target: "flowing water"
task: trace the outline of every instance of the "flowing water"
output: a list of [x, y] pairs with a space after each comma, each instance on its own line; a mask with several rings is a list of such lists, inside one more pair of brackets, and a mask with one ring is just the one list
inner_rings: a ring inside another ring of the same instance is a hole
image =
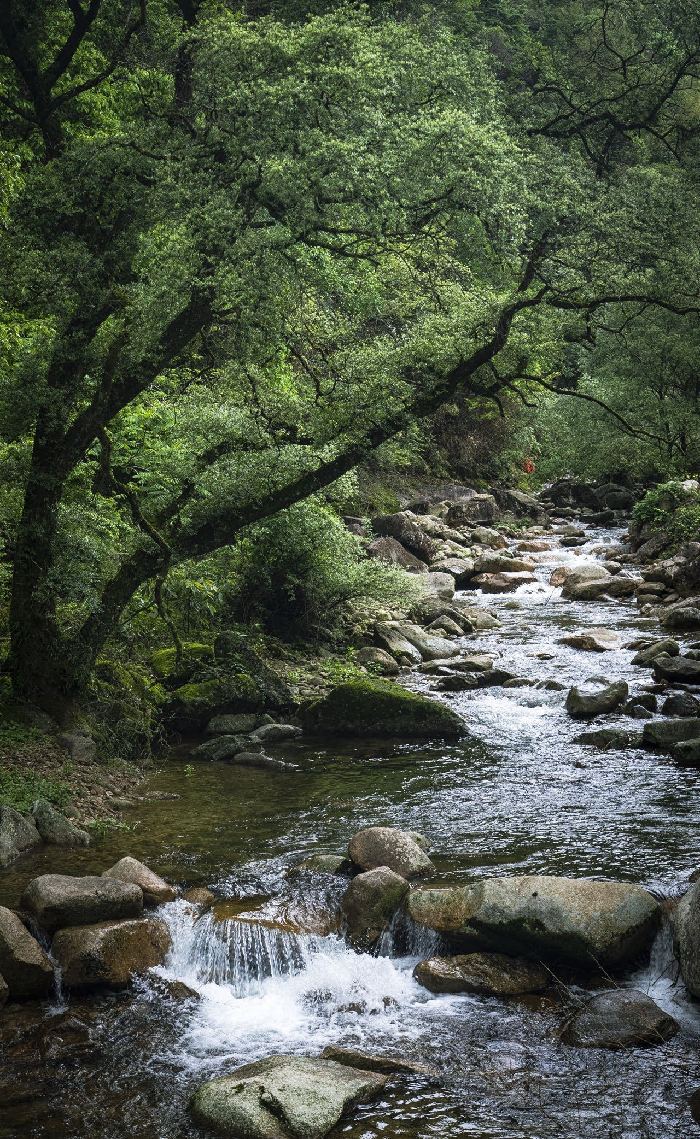
[[[125, 817], [133, 830], [113, 833], [92, 850], [41, 853], [23, 860], [0, 883], [0, 902], [13, 905], [30, 877], [45, 871], [98, 872], [128, 852], [179, 883], [209, 885], [227, 901], [199, 920], [183, 901], [162, 908], [173, 934], [173, 949], [166, 965], [132, 992], [30, 1010], [12, 1006], [1, 1021], [6, 1063], [0, 1081], [0, 1137], [186, 1139], [202, 1134], [187, 1119], [187, 1098], [200, 1081], [278, 1051], [315, 1055], [330, 1043], [409, 1057], [436, 1068], [440, 1079], [406, 1078], [393, 1082], [381, 1100], [360, 1109], [332, 1133], [352, 1139], [684, 1139], [700, 1132], [687, 1103], [700, 1083], [700, 1007], [689, 1001], [677, 977], [668, 927], [657, 938], [649, 963], [617, 982], [646, 990], [681, 1022], [679, 1036], [655, 1049], [620, 1052], [575, 1049], [561, 1045], [562, 1000], [575, 1004], [584, 994], [573, 984], [562, 994], [507, 1002], [471, 996], [433, 996], [411, 978], [416, 960], [439, 949], [438, 938], [398, 925], [383, 938], [378, 957], [354, 953], [344, 941], [336, 917], [343, 879], [289, 871], [305, 854], [343, 851], [350, 836], [365, 825], [392, 824], [427, 834], [439, 878], [453, 882], [485, 874], [542, 873], [627, 879], [666, 897], [677, 895], [699, 862], [700, 784], [697, 772], [679, 768], [667, 758], [638, 750], [600, 752], [572, 742], [581, 729], [563, 710], [565, 689], [588, 676], [623, 677], [635, 692], [649, 684], [649, 671], [632, 666], [630, 649], [587, 654], [558, 643], [563, 633], [596, 625], [619, 631], [622, 643], [660, 630], [630, 602], [570, 603], [547, 583], [553, 566], [591, 561], [596, 543], [615, 541], [616, 533], [592, 531], [586, 548], [563, 550], [555, 539], [538, 555], [538, 582], [510, 594], [475, 598], [501, 618], [502, 627], [464, 645], [495, 653], [500, 665], [521, 676], [565, 687], [494, 688], [440, 696], [464, 716], [471, 734], [457, 744], [339, 743], [278, 749], [300, 766], [299, 772], [271, 772], [211, 763], [193, 768], [176, 752], [150, 780], [151, 798]], [[165, 981], [185, 981], [201, 998], [177, 1003], [168, 995]], [[414, 672], [404, 682], [432, 692], [434, 680]], [[52, 1053], [51, 1030], [74, 1043]], [[635, 728], [635, 720], [612, 716], [604, 723]], [[68, 1023], [71, 1017], [89, 1028], [89, 1041]]]

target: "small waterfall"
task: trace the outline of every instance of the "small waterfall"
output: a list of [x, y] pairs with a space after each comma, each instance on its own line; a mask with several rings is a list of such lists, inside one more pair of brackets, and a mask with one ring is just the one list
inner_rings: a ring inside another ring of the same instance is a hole
[[433, 957], [445, 951], [443, 939], [438, 932], [416, 923], [402, 910], [398, 910], [388, 928], [383, 932], [376, 950], [378, 956], [394, 958], [399, 957], [414, 957], [422, 959]]

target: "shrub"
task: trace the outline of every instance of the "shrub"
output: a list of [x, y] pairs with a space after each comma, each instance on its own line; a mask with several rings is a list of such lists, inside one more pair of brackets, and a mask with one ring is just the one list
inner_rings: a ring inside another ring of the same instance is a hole
[[672, 480], [649, 490], [641, 501], [633, 509], [633, 519], [637, 525], [651, 531], [666, 531], [673, 544], [679, 544], [691, 540], [700, 540], [700, 491], [692, 480]]

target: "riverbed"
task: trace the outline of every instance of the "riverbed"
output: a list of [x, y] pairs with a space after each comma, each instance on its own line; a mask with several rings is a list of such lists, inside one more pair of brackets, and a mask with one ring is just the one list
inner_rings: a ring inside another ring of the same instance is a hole
[[[619, 1052], [574, 1049], [560, 1043], [561, 1002], [549, 996], [508, 1002], [473, 996], [433, 996], [412, 979], [413, 966], [438, 943], [398, 927], [383, 940], [379, 957], [355, 953], [327, 920], [344, 885], [338, 877], [289, 873], [306, 854], [342, 852], [353, 833], [372, 824], [394, 825], [426, 834], [439, 881], [532, 872], [639, 882], [663, 899], [679, 895], [700, 862], [700, 774], [665, 757], [637, 749], [599, 751], [572, 741], [583, 729], [563, 709], [567, 689], [591, 675], [626, 680], [634, 693], [649, 685], [650, 672], [631, 665], [632, 649], [587, 653], [558, 643], [564, 633], [600, 626], [621, 633], [621, 644], [661, 630], [630, 601], [570, 603], [548, 581], [554, 566], [590, 562], [595, 548], [618, 540], [616, 531], [589, 531], [587, 546], [567, 550], [551, 535], [548, 549], [534, 555], [538, 581], [509, 594], [472, 597], [499, 617], [502, 627], [464, 640], [464, 648], [494, 653], [499, 665], [539, 685], [437, 694], [465, 719], [470, 734], [458, 743], [349, 742], [288, 744], [274, 753], [299, 765], [296, 771], [267, 771], [214, 763], [192, 765], [182, 749], [168, 756], [148, 780], [147, 799], [123, 814], [126, 825], [89, 850], [41, 852], [19, 861], [0, 881], [0, 902], [14, 906], [25, 883], [39, 872], [98, 873], [128, 852], [179, 884], [208, 886], [235, 903], [193, 923], [191, 909], [181, 901], [162, 908], [175, 942], [162, 977], [184, 981], [201, 995], [198, 1001], [173, 1002], [155, 978], [139, 983], [137, 992], [70, 1001], [68, 1013], [88, 1025], [85, 1045], [37, 1059], [37, 1044], [67, 1019], [61, 994], [48, 1008], [6, 1010], [2, 1030], [5, 1058], [0, 1137], [190, 1139], [203, 1134], [187, 1118], [187, 1097], [202, 1080], [276, 1051], [314, 1055], [330, 1043], [412, 1058], [435, 1067], [441, 1078], [396, 1080], [381, 1100], [360, 1109], [333, 1132], [334, 1139], [447, 1139], [684, 1139], [700, 1132], [687, 1104], [700, 1082], [700, 1005], [689, 1001], [677, 976], [667, 927], [660, 934], [648, 965], [615, 981], [647, 991], [681, 1023], [679, 1035], [659, 1047]], [[434, 678], [413, 671], [400, 679], [408, 685], [433, 694]], [[604, 725], [638, 727], [628, 716], [612, 714]], [[595, 976], [590, 985], [604, 988], [611, 980]]]

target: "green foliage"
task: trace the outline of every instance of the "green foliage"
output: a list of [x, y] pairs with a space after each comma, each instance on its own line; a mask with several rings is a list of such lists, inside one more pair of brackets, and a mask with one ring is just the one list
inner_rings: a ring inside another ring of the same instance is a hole
[[[10, 768], [0, 766], [0, 805], [11, 807], [20, 812], [27, 813], [38, 798], [45, 799], [59, 807], [64, 806], [70, 797], [70, 789], [64, 782], [45, 778], [30, 771], [24, 771], [14, 767]], [[3, 745], [12, 741], [6, 738], [7, 733], [3, 733], [1, 741]]]
[[347, 627], [352, 606], [376, 603], [391, 606], [410, 602], [416, 595], [416, 585], [403, 571], [364, 556], [362, 542], [347, 531], [335, 514], [317, 501], [311, 500], [279, 514], [254, 528], [240, 544], [232, 601], [238, 615], [248, 621], [259, 620], [265, 629], [275, 635], [294, 638], [334, 634]]
[[636, 504], [633, 511], [633, 518], [637, 525], [652, 532], [665, 531], [673, 544], [700, 540], [700, 491], [694, 482], [679, 480], [674, 480], [662, 484], [649, 490], [641, 501]]

